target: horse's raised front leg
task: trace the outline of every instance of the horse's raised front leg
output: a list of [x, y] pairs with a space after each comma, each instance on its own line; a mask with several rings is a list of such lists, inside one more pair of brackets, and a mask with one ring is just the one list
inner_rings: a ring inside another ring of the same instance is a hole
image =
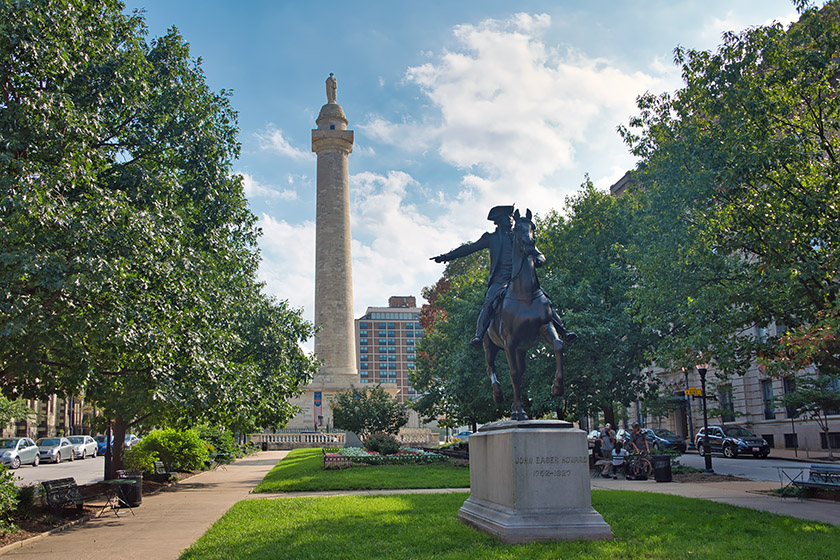
[[500, 403], [504, 402], [503, 392], [502, 391], [501, 386], [497, 378], [495, 366], [495, 360], [500, 349], [500, 348], [491, 341], [489, 336], [485, 336], [484, 341], [485, 358], [487, 366], [487, 372], [491, 382], [491, 385], [495, 402]]
[[542, 328], [541, 333], [543, 339], [547, 344], [551, 346], [555, 354], [556, 366], [555, 378], [552, 384], [552, 395], [555, 397], [562, 397], [564, 393], [564, 345], [553, 324], [549, 323]]
[[512, 420], [528, 420], [528, 417], [524, 410], [521, 397], [521, 383], [525, 368], [525, 350], [517, 349], [514, 350], [506, 349], [506, 355], [508, 360], [512, 384], [513, 398], [511, 413]]

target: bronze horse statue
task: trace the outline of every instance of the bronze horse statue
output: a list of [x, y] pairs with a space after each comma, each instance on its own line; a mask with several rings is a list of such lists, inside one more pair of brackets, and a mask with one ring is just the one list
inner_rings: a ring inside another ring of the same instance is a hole
[[483, 339], [487, 369], [493, 389], [494, 400], [498, 403], [504, 402], [502, 390], [496, 374], [495, 360], [499, 350], [504, 350], [508, 361], [513, 393], [511, 416], [512, 420], [528, 420], [522, 405], [521, 384], [525, 369], [526, 352], [540, 340], [546, 342], [554, 351], [556, 363], [555, 377], [552, 386], [552, 396], [561, 397], [563, 393], [564, 344], [556, 328], [550, 300], [540, 287], [536, 272], [535, 225], [532, 220], [531, 210], [527, 210], [523, 218], [517, 209], [514, 214], [512, 276], [504, 296], [497, 308], [489, 328]]

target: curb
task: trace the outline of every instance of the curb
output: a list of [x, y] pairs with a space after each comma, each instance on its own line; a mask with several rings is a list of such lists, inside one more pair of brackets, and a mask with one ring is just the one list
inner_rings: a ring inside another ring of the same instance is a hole
[[0, 548], [0, 556], [4, 555], [8, 552], [15, 550], [24, 546], [38, 541], [48, 536], [85, 523], [92, 519], [93, 515], [87, 515], [83, 517], [29, 538], [15, 542]]

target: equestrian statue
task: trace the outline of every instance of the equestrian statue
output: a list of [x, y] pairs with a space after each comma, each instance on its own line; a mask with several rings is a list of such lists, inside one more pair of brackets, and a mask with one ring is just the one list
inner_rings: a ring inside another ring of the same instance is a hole
[[478, 317], [475, 335], [469, 344], [479, 349], [482, 345], [495, 401], [500, 404], [504, 401], [502, 389], [496, 375], [495, 360], [499, 350], [504, 349], [509, 365], [513, 394], [511, 418], [517, 420], [528, 420], [522, 405], [521, 384], [524, 373], [526, 352], [542, 339], [554, 350], [556, 365], [555, 377], [552, 386], [552, 395], [559, 398], [564, 394], [563, 373], [565, 348], [577, 339], [577, 335], [567, 331], [546, 293], [541, 289], [535, 270], [545, 263], [545, 257], [535, 246], [535, 227], [530, 209], [523, 218], [512, 205], [493, 207], [487, 217], [497, 225], [496, 231], [483, 234], [479, 240], [432, 258], [436, 262], [440, 263], [463, 257], [487, 248], [490, 254], [490, 271], [485, 299]]

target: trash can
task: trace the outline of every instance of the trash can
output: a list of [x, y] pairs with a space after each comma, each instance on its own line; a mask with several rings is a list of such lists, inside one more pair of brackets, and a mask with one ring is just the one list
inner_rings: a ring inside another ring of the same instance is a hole
[[261, 443], [261, 447], [262, 451], [267, 451], [268, 449], [268, 443], [264, 441]]
[[128, 504], [132, 508], [140, 506], [142, 502], [142, 471], [129, 471], [119, 477], [125, 479], [134, 480], [136, 484], [130, 485], [121, 485], [120, 488], [121, 499]]
[[651, 455], [651, 460], [654, 472], [654, 478], [656, 482], [672, 482], [671, 459], [671, 455]]

